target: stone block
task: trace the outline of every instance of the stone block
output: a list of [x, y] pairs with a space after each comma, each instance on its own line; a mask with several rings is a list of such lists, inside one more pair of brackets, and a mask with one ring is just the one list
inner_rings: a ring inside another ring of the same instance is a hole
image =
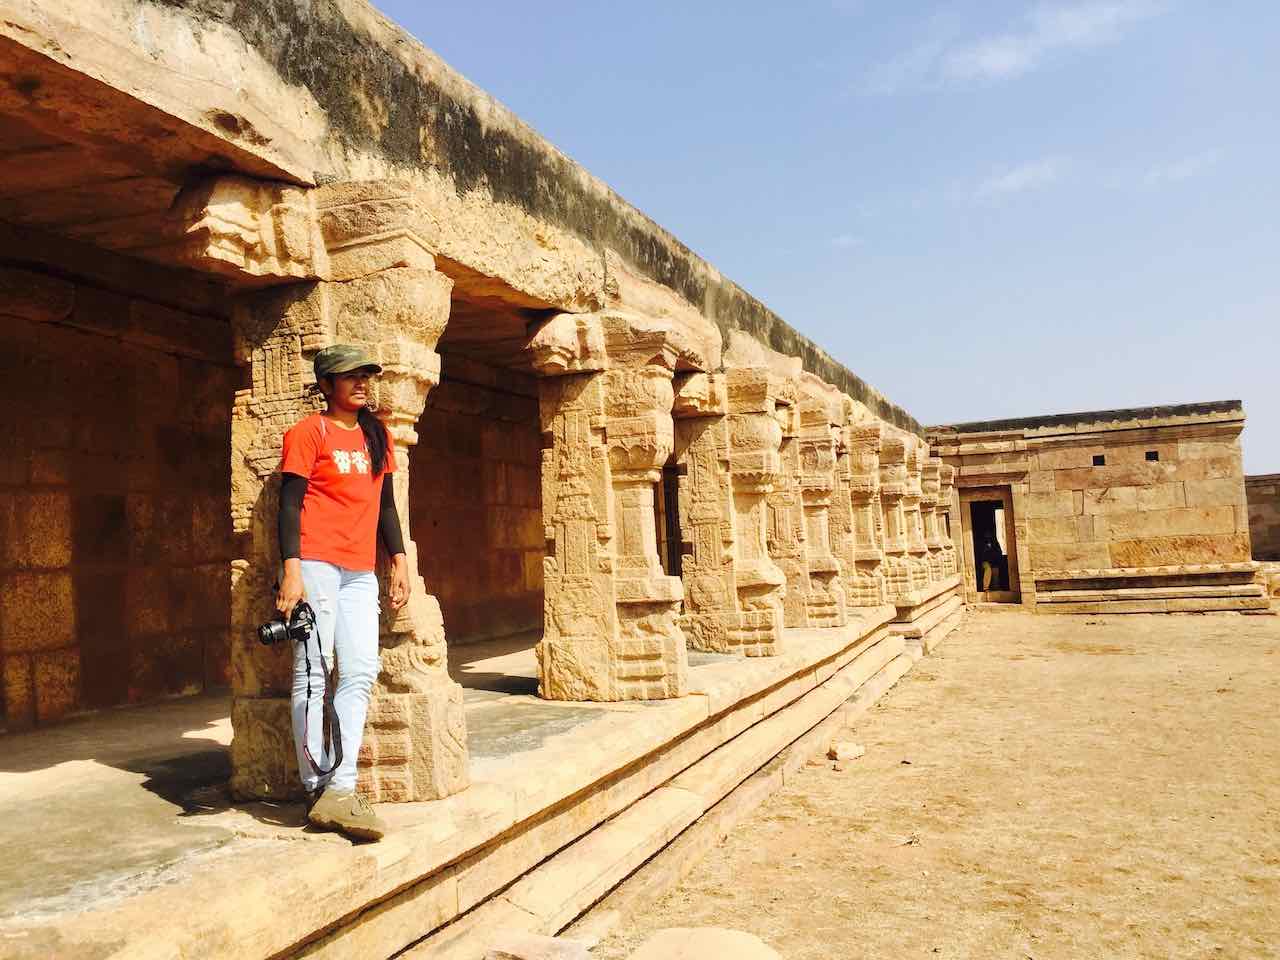
[[1030, 493], [1037, 494], [1051, 493], [1057, 489], [1055, 472], [1051, 470], [1039, 470], [1028, 473], [1028, 489]]
[[232, 775], [230, 785], [233, 795], [239, 799], [288, 799], [302, 796], [302, 786], [298, 773], [295, 747], [293, 742], [290, 701], [288, 697], [270, 698], [235, 697], [232, 703], [232, 728], [234, 733], [231, 745]]
[[1151, 537], [1234, 533], [1236, 529], [1235, 513], [1232, 506], [1190, 508], [1106, 515], [1096, 518], [1095, 528], [1098, 538], [1104, 540], [1127, 540]]
[[1245, 502], [1245, 493], [1242, 476], [1215, 479], [1193, 480], [1184, 482], [1186, 507], [1208, 507], [1220, 505], [1238, 505]]
[[33, 659], [37, 722], [43, 723], [60, 719], [80, 707], [80, 656], [76, 648], [34, 653]]
[[1170, 509], [1178, 508], [1191, 505], [1186, 502], [1184, 487], [1182, 482], [1160, 483], [1151, 487], [1137, 488], [1137, 509], [1144, 511]]
[[35, 719], [35, 703], [34, 676], [32, 656], [25, 654], [3, 656], [3, 672], [5, 716], [9, 728], [20, 728], [32, 725]]
[[41, 491], [0, 496], [0, 529], [4, 534], [4, 542], [0, 544], [5, 566], [54, 569], [68, 566], [73, 558], [71, 497], [64, 492]]
[[1082, 491], [1083, 513], [1088, 514], [1097, 514], [1134, 511], [1137, 507], [1139, 488], [1130, 486], [1104, 488], [1090, 488]]
[[1056, 484], [1059, 490], [1080, 490], [1129, 486], [1148, 486], [1177, 479], [1177, 463], [1143, 462], [1138, 462], [1056, 471]]
[[1093, 528], [1093, 516], [1073, 516], [1071, 517], [1048, 517], [1032, 518], [1028, 523], [1027, 535], [1030, 542], [1043, 544], [1087, 542], [1094, 539]]
[[1051, 493], [1029, 493], [1026, 498], [1026, 502], [1024, 514], [1027, 519], [1042, 517], [1070, 517], [1079, 512], [1076, 507], [1076, 499], [1072, 489], [1062, 489], [1059, 483], [1059, 489]]
[[1051, 471], [1091, 467], [1093, 456], [1107, 452], [1102, 445], [1094, 445], [1053, 447], [1039, 450], [1035, 455], [1035, 464], [1039, 471]]
[[130, 632], [136, 636], [152, 636], [166, 631], [172, 626], [186, 626], [182, 623], [171, 624], [171, 609], [181, 607], [171, 588], [171, 580], [167, 569], [154, 566], [147, 567], [136, 566], [129, 569], [126, 576], [125, 611], [125, 621]]
[[1042, 544], [1032, 543], [1028, 545], [1033, 570], [1090, 569], [1100, 569], [1110, 566], [1110, 557], [1106, 544], [1098, 542], [1071, 544]]
[[712, 927], [698, 928], [674, 928], [658, 931], [643, 944], [640, 949], [631, 955], [630, 960], [782, 960], [781, 956], [756, 936], [739, 931]]
[[1108, 545], [1110, 563], [1102, 565], [1119, 568], [1133, 568], [1242, 561], [1249, 559], [1250, 547], [1249, 537], [1240, 533], [1231, 534], [1174, 536], [1115, 541]]
[[26, 572], [13, 572], [0, 577], [0, 635], [6, 653], [45, 651], [71, 646], [75, 643], [77, 621], [72, 578], [69, 572], [44, 573]]
[[36, 322], [62, 321], [70, 314], [75, 302], [75, 287], [70, 282], [38, 273], [11, 267], [0, 268], [0, 303], [4, 304], [5, 315]]

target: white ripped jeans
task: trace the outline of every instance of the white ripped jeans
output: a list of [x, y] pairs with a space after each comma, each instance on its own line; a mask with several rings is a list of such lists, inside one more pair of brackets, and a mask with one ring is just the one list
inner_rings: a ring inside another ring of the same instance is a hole
[[[311, 755], [322, 768], [328, 768], [334, 758], [324, 751], [323, 701], [325, 680], [319, 657], [320, 644], [330, 671], [337, 667], [339, 677], [333, 702], [341, 730], [343, 758], [328, 784], [342, 794], [355, 789], [357, 764], [372, 687], [380, 668], [378, 640], [378, 583], [373, 571], [353, 571], [325, 561], [301, 560], [301, 570], [306, 600], [315, 611], [318, 626], [305, 645], [294, 642], [294, 672], [292, 692], [292, 719], [299, 769], [304, 787], [310, 791], [319, 785], [317, 775], [303, 752], [304, 720]], [[311, 698], [307, 698], [309, 654]]]

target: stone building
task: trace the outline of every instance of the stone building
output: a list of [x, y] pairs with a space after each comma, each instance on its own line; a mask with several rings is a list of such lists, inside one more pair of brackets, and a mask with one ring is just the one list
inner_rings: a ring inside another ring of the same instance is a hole
[[[1229, 401], [1152, 408], [1103, 411], [934, 427], [927, 433], [941, 459], [957, 470], [952, 507], [966, 599], [1027, 604], [1042, 612], [1065, 613], [1267, 610], [1269, 598], [1251, 554], [1249, 509], [1246, 503], [1239, 437], [1245, 421], [1241, 403]], [[974, 550], [989, 530], [996, 532], [1005, 561], [994, 589], [984, 590]]]
[[1245, 476], [1245, 485], [1249, 516], [1249, 527], [1254, 558], [1261, 561], [1280, 561], [1280, 474]]
[[[776, 656], [788, 629], [844, 627], [855, 605], [946, 608], [954, 561], [934, 514], [947, 506], [941, 473], [915, 421], [698, 258], [361, 2], [337, 3], [281, 27], [260, 4], [170, 6], [115, 0], [106, 4], [12, 4], [5, 8], [2, 137], [6, 176], [0, 213], [0, 301], [9, 378], [40, 403], [11, 415], [4, 521], [3, 714], [10, 729], [46, 723], [76, 712], [231, 685], [235, 790], [243, 795], [286, 795], [293, 786], [287, 707], [289, 650], [258, 648], [251, 628], [269, 616], [277, 563], [274, 523], [281, 432], [315, 406], [309, 358], [329, 342], [358, 341], [385, 366], [375, 400], [400, 450], [396, 489], [419, 577], [407, 608], [384, 624], [383, 665], [361, 769], [366, 786], [380, 799], [443, 797], [467, 786], [462, 690], [448, 672], [447, 645], [509, 636], [537, 649], [543, 698], [608, 701], [682, 697], [687, 691], [687, 650]], [[305, 83], [296, 70], [323, 50], [326, 84]]]

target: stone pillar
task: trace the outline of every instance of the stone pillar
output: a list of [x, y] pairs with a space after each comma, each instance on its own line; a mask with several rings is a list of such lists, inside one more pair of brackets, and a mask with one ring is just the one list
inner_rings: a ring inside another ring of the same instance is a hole
[[802, 628], [810, 626], [809, 613], [810, 580], [808, 571], [807, 536], [802, 489], [798, 406], [794, 404], [782, 405], [776, 406], [776, 417], [783, 432], [779, 452], [780, 470], [766, 498], [768, 519], [767, 542], [769, 555], [785, 577], [786, 592], [783, 598], [784, 626], [791, 628]]
[[847, 593], [852, 604], [860, 606], [877, 606], [884, 603], [887, 595], [884, 532], [880, 482], [880, 456], [882, 440], [882, 427], [877, 423], [865, 424], [850, 424], [846, 430], [847, 470], [852, 516], [854, 566], [846, 574]]
[[946, 575], [943, 571], [942, 539], [939, 534], [939, 521], [938, 510], [940, 493], [940, 475], [941, 459], [936, 457], [929, 457], [922, 466], [921, 479], [921, 506], [924, 540], [928, 552], [926, 557], [930, 582], [941, 580]]
[[942, 568], [944, 577], [958, 573], [958, 560], [954, 537], [959, 530], [957, 499], [955, 495], [955, 466], [941, 462], [939, 476], [940, 491], [938, 520], [939, 528], [939, 536], [942, 546]]
[[836, 490], [836, 442], [840, 411], [834, 398], [822, 391], [816, 395], [810, 394], [799, 404], [799, 449], [800, 483], [805, 533], [805, 555], [808, 573], [806, 608], [809, 625], [815, 627], [838, 627], [847, 623], [845, 593], [841, 567], [832, 549], [831, 518], [832, 503]]
[[912, 588], [912, 574], [907, 552], [909, 538], [903, 499], [907, 489], [906, 444], [901, 435], [885, 434], [882, 439], [880, 453], [880, 496], [882, 516], [886, 595], [890, 601], [897, 595], [910, 592]]
[[729, 463], [734, 515], [734, 586], [739, 612], [736, 646], [748, 655], [774, 655], [782, 651], [783, 601], [786, 591], [786, 577], [773, 561], [768, 550], [767, 499], [779, 477], [782, 430], [776, 415], [784, 384], [763, 368], [745, 367], [726, 370], [728, 414], [727, 418]]
[[[468, 786], [467, 750], [461, 688], [447, 676], [443, 628], [438, 605], [416, 573], [416, 549], [408, 534], [408, 447], [418, 440], [414, 429], [429, 389], [439, 378], [439, 356], [432, 351], [448, 319], [451, 286], [413, 230], [416, 213], [409, 193], [395, 183], [343, 184], [321, 189], [289, 206], [289, 218], [278, 222], [280, 204], [243, 212], [210, 203], [217, 214], [191, 215], [194, 199], [255, 196], [234, 178], [230, 188], [189, 192], [183, 213], [193, 225], [185, 255], [199, 262], [202, 248], [229, 273], [238, 268], [250, 276], [292, 277], [301, 270], [260, 254], [272, 236], [275, 252], [304, 247], [298, 237], [311, 238], [309, 269], [327, 280], [288, 284], [241, 296], [232, 309], [237, 361], [246, 368], [245, 387], [236, 394], [232, 426], [232, 515], [241, 558], [233, 563], [233, 696], [232, 791], [239, 797], [283, 797], [299, 791], [289, 707], [292, 649], [259, 647], [253, 629], [272, 615], [274, 588], [280, 569], [276, 532], [281, 443], [284, 430], [321, 406], [310, 363], [317, 351], [337, 341], [364, 345], [386, 370], [374, 390], [374, 406], [387, 424], [396, 448], [395, 487], [411, 573], [409, 603], [394, 615], [383, 602], [381, 670], [373, 692], [359, 765], [360, 786], [374, 801], [442, 799]], [[301, 208], [309, 211], [314, 229], [302, 229]]]
[[674, 448], [673, 379], [675, 360], [663, 325], [616, 313], [589, 317], [561, 316], [544, 327], [531, 342], [535, 368], [544, 376], [539, 385], [542, 428], [550, 443], [543, 451], [543, 511], [549, 553], [543, 564], [546, 604], [543, 639], [538, 646], [541, 695], [550, 699], [612, 701], [682, 697], [688, 685], [685, 639], [676, 621], [683, 593], [679, 578], [664, 575], [658, 558], [654, 506], [655, 487]]
[[677, 459], [683, 471], [679, 484], [679, 509], [682, 541], [688, 546], [680, 564], [685, 608], [679, 622], [690, 649], [715, 652], [741, 652], [741, 619], [735, 587], [736, 547], [736, 524], [729, 459], [730, 448], [724, 375], [696, 373], [677, 377], [674, 406]]
[[927, 455], [927, 445], [913, 437], [908, 437], [906, 455], [906, 485], [902, 502], [906, 524], [907, 559], [911, 590], [925, 587], [929, 582], [928, 550], [925, 539], [921, 506], [923, 462]]

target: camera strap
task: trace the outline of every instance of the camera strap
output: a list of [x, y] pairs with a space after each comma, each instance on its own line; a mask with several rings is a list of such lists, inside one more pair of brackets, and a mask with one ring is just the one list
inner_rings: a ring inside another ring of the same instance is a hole
[[[343, 760], [342, 740], [339, 720], [334, 703], [336, 689], [325, 658], [318, 630], [313, 630], [302, 640], [307, 678], [306, 705], [304, 714], [303, 749], [305, 757], [320, 781], [317, 786], [322, 787], [326, 784]], [[328, 720], [328, 728], [323, 739], [323, 752], [325, 756], [333, 755], [333, 762], [326, 770], [314, 758], [309, 747], [309, 728], [312, 694], [309, 642], [312, 635], [316, 637], [317, 649], [325, 685], [323, 704], [323, 717]]]

